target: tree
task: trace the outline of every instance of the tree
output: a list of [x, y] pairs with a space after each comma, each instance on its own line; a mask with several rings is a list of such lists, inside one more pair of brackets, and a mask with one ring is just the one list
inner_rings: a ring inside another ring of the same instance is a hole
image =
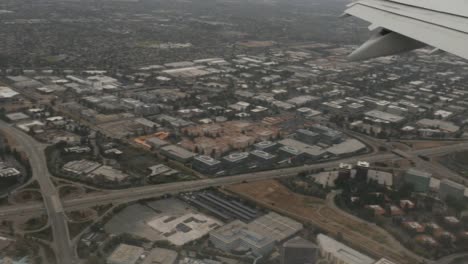
[[86, 264], [104, 264], [106, 263], [105, 259], [102, 258], [97, 256], [91, 256], [86, 262]]
[[455, 197], [451, 195], [448, 195], [445, 200], [448, 207], [452, 208], [459, 214], [467, 208], [467, 206], [463, 199], [458, 199]]

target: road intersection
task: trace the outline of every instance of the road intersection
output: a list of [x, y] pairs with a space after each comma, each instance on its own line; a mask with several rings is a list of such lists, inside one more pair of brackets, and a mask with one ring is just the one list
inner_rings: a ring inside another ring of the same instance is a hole
[[[336, 167], [341, 163], [355, 163], [360, 160], [365, 160], [371, 162], [396, 161], [406, 158], [398, 153], [374, 153], [301, 166], [217, 178], [180, 182], [110, 191], [102, 191], [75, 198], [60, 200], [57, 190], [51, 180], [51, 176], [48, 170], [44, 150], [46, 146], [36, 141], [28, 135], [0, 121], [0, 128], [14, 138], [16, 142], [28, 156], [32, 167], [33, 176], [39, 183], [44, 200], [44, 204], [40, 203], [0, 207], [0, 218], [6, 219], [20, 215], [35, 215], [47, 212], [53, 232], [54, 248], [56, 253], [57, 263], [78, 263], [70, 239], [65, 212], [87, 208], [100, 205], [125, 203], [144, 199], [161, 197], [165, 195], [194, 191], [212, 187], [220, 187], [240, 183], [294, 176], [300, 173]], [[439, 156], [468, 149], [468, 143], [462, 143], [451, 145], [420, 150], [406, 151], [405, 155], [417, 156], [421, 155], [428, 156]]]

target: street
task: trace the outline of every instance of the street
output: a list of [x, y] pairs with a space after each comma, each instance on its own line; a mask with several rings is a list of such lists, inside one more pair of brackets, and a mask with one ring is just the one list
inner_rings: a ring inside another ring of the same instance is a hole
[[[67, 222], [57, 190], [51, 180], [51, 176], [48, 170], [44, 150], [46, 146], [38, 142], [28, 135], [19, 130], [8, 125], [8, 124], [0, 120], [0, 128], [16, 141], [17, 144], [21, 146], [20, 149], [25, 152], [29, 159], [31, 165], [33, 177], [39, 184], [53, 233], [53, 242], [56, 258], [58, 264], [69, 264], [77, 263], [71, 245]], [[27, 209], [21, 209], [15, 213], [27, 213]]]

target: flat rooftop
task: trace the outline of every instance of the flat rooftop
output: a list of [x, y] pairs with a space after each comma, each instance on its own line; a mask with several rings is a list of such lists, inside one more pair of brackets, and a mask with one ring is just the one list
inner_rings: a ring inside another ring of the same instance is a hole
[[278, 142], [283, 146], [295, 149], [301, 152], [306, 153], [313, 156], [319, 156], [327, 152], [320, 147], [319, 146], [306, 144], [296, 140], [287, 138], [280, 141]]
[[322, 250], [328, 252], [338, 259], [344, 263], [351, 264], [374, 264], [375, 260], [347, 246], [323, 234], [319, 234], [317, 237], [317, 241], [321, 249]]
[[381, 120], [392, 123], [398, 123], [404, 120], [405, 118], [401, 116], [396, 115], [378, 110], [371, 110], [373, 111], [366, 112], [365, 115], [369, 117]]
[[196, 156], [194, 159], [205, 164], [210, 166], [214, 166], [219, 164], [221, 163], [220, 161], [213, 158], [209, 156], [201, 155], [200, 156]]
[[195, 153], [194, 153], [183, 148], [175, 145], [170, 145], [160, 148], [164, 151], [174, 156], [184, 159], [189, 159], [195, 156]]
[[114, 252], [109, 256], [107, 260], [109, 264], [132, 264], [136, 263], [136, 262], [144, 252], [143, 248], [125, 244], [120, 244]]
[[147, 225], [156, 230], [162, 233], [163, 236], [174, 245], [179, 246], [200, 238], [207, 234], [212, 230], [222, 225], [221, 222], [205, 215], [197, 213], [190, 213], [180, 216], [164, 215], [147, 222]]
[[19, 95], [20, 94], [8, 87], [0, 86], [0, 99], [11, 98], [17, 95]]

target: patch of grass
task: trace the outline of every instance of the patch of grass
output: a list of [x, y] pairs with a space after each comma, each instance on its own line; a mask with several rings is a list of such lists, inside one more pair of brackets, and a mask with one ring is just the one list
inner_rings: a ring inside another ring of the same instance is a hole
[[68, 225], [69, 229], [70, 237], [73, 238], [79, 234], [88, 226], [93, 222], [91, 221], [87, 221], [89, 222], [77, 223], [69, 223]]
[[33, 236], [33, 237], [47, 241], [51, 241], [53, 240], [52, 229], [49, 227], [39, 232], [32, 233], [31, 236]]

